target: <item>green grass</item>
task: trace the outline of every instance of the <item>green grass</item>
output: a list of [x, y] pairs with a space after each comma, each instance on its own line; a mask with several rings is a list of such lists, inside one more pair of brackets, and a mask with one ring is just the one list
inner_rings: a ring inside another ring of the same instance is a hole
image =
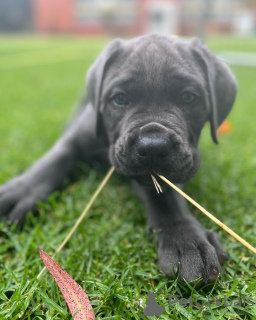
[[[192, 211], [205, 226], [217, 231], [231, 258], [223, 267], [223, 275], [216, 283], [193, 289], [189, 284], [169, 280], [157, 269], [156, 244], [149, 239], [144, 208], [133, 195], [124, 179], [114, 175], [73, 237], [56, 259], [61, 265], [84, 289], [88, 294], [98, 319], [139, 319], [138, 304], [135, 300], [141, 297], [142, 307], [147, 303], [147, 292], [154, 291], [160, 304], [167, 310], [159, 317], [148, 317], [153, 319], [256, 319], [256, 279], [255, 256], [191, 206]], [[71, 114], [72, 107], [85, 89], [85, 72], [106, 43], [107, 39], [37, 38], [7, 38], [0, 38], [0, 85], [1, 89], [0, 122], [0, 184], [22, 172], [46, 151], [61, 134], [65, 123]], [[38, 253], [39, 246], [51, 256], [72, 227], [104, 175], [104, 170], [94, 170], [82, 165], [79, 172], [80, 179], [60, 192], [55, 192], [47, 202], [40, 204], [39, 214], [36, 218], [30, 214], [21, 232], [14, 226], [8, 227], [6, 223], [0, 222], [0, 319], [71, 319], [64, 300], [50, 275], [46, 274], [32, 296], [29, 289], [43, 266]], [[220, 146], [215, 146], [211, 140], [208, 126], [203, 130], [200, 146], [202, 157], [202, 166], [196, 178], [187, 184], [185, 191], [249, 242], [256, 246], [255, 234], [256, 206], [256, 149], [255, 145], [256, 127], [255, 123], [256, 113], [255, 104], [256, 68], [242, 67], [232, 67], [238, 81], [239, 90], [235, 106], [229, 118], [233, 127], [232, 133], [220, 137]], [[243, 295], [254, 300], [254, 306], [228, 307], [221, 306], [201, 307], [182, 307], [178, 304], [168, 307], [168, 298], [171, 294], [180, 297], [213, 296], [238, 298]], [[208, 40], [208, 45], [216, 52], [224, 50], [256, 51], [256, 39], [217, 38]]]

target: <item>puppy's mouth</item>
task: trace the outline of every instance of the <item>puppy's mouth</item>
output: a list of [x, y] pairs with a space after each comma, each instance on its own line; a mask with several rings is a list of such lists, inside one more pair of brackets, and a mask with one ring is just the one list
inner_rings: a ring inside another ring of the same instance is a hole
[[110, 160], [112, 164], [115, 168], [117, 172], [130, 177], [138, 182], [143, 185], [148, 186], [154, 186], [151, 175], [153, 174], [156, 178], [158, 174], [164, 176], [171, 181], [175, 183], [181, 183], [185, 182], [189, 180], [194, 176], [198, 169], [200, 164], [200, 157], [194, 156], [190, 151], [183, 153], [181, 152], [174, 155], [171, 154], [168, 158], [160, 160], [159, 162], [152, 162], [147, 164], [135, 155], [131, 153], [120, 154], [113, 151], [110, 154]]
[[134, 173], [128, 172], [126, 170], [127, 168], [119, 170], [117, 169], [116, 168], [117, 172], [124, 174], [130, 177], [138, 182], [142, 185], [149, 186], [153, 186], [154, 184], [153, 185], [152, 175], [158, 179], [158, 175], [161, 175], [165, 177], [171, 181], [175, 183], [183, 183], [189, 180], [193, 177], [197, 170], [193, 164], [189, 164], [191, 165], [184, 166], [183, 169], [178, 170], [174, 169], [171, 165], [167, 168], [163, 168], [155, 170], [148, 170], [146, 173], [144, 169], [142, 173], [138, 172]]
[[157, 174], [154, 173], [154, 174], [143, 175], [131, 176], [131, 178], [135, 180], [140, 184], [145, 186], [154, 187], [154, 182], [152, 178], [152, 175], [155, 177], [157, 177]]

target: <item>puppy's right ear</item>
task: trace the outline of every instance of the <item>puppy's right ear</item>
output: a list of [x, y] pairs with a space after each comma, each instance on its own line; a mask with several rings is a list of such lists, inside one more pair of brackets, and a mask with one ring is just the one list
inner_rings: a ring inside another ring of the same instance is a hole
[[96, 127], [97, 135], [102, 135], [103, 131], [103, 124], [101, 114], [101, 101], [102, 85], [105, 73], [107, 69], [115, 59], [121, 46], [123, 42], [121, 39], [115, 39], [108, 45], [96, 60], [89, 70], [87, 74], [86, 80], [87, 84], [87, 95], [95, 109], [97, 114], [97, 125]]

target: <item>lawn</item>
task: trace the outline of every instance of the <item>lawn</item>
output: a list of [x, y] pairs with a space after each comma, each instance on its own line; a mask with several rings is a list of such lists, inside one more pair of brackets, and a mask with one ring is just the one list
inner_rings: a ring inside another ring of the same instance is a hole
[[[196, 209], [191, 207], [192, 211], [205, 226], [217, 232], [229, 254], [230, 258], [223, 268], [223, 276], [214, 283], [197, 288], [175, 280], [169, 280], [158, 270], [155, 243], [150, 240], [145, 223], [146, 216], [143, 207], [134, 196], [125, 180], [115, 173], [79, 228], [56, 259], [61, 265], [87, 292], [98, 319], [139, 319], [138, 298], [143, 310], [147, 303], [147, 293], [154, 290], [158, 303], [166, 308], [160, 317], [148, 317], [153, 319], [256, 319], [256, 280], [255, 255], [236, 241]], [[108, 39], [4, 37], [0, 39], [0, 156], [0, 185], [22, 172], [46, 151], [61, 134], [67, 121], [71, 116], [75, 106], [85, 87], [85, 72], [106, 44]], [[40, 204], [38, 217], [29, 214], [23, 230], [0, 221], [0, 319], [71, 319], [67, 306], [51, 276], [47, 273], [37, 287], [35, 279], [43, 266], [38, 253], [39, 246], [51, 256], [70, 230], [105, 174], [105, 169], [96, 170], [81, 164], [76, 175], [79, 179], [71, 184], [65, 181], [62, 192], [55, 192], [47, 202]], [[216, 147], [211, 140], [208, 125], [204, 128], [200, 143], [202, 166], [196, 177], [186, 185], [185, 191], [250, 243], [256, 245], [255, 229], [256, 211], [256, 148], [255, 144], [256, 130], [256, 95], [256, 68], [236, 66], [232, 68], [237, 78], [239, 91], [235, 106], [229, 118], [233, 128], [231, 133], [219, 137], [220, 144]], [[168, 296], [187, 297], [205, 296], [236, 299], [244, 296], [253, 300], [253, 306], [217, 306], [213, 304], [203, 307], [183, 307], [178, 304], [168, 307]], [[209, 47], [217, 53], [223, 50], [256, 51], [256, 38], [213, 38], [208, 41]], [[32, 285], [36, 289], [30, 294]]]

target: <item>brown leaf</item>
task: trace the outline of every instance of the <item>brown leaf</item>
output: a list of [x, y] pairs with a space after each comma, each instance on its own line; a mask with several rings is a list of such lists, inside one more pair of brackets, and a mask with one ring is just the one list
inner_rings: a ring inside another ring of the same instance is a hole
[[72, 315], [76, 315], [74, 317], [75, 320], [95, 320], [95, 315], [87, 295], [83, 290], [80, 285], [77, 284], [66, 271], [63, 270], [60, 265], [56, 262], [46, 253], [43, 250], [39, 249], [41, 259], [42, 259], [46, 267], [53, 277], [62, 293], [63, 296], [69, 308]]

